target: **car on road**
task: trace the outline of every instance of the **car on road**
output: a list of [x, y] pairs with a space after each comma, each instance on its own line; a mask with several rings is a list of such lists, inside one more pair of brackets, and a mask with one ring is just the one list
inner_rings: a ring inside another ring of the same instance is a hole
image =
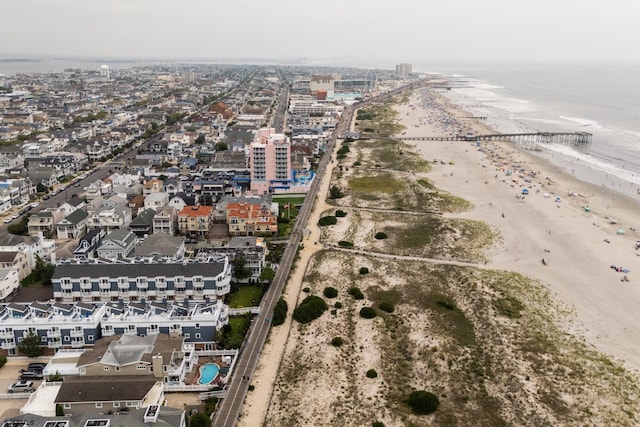
[[47, 364], [48, 363], [40, 362], [31, 362], [33, 363], [29, 363], [26, 369], [20, 369], [21, 374], [22, 373], [28, 371], [43, 371]]
[[39, 206], [39, 202], [34, 202], [29, 205], [33, 208], [37, 208]]
[[49, 194], [45, 194], [43, 197], [43, 200], [47, 200], [51, 197], [50, 196]]
[[10, 217], [6, 217], [3, 222], [6, 224], [10, 223], [13, 219]]
[[35, 390], [33, 381], [20, 381], [11, 385], [8, 389], [8, 393], [30, 393], [34, 391]]

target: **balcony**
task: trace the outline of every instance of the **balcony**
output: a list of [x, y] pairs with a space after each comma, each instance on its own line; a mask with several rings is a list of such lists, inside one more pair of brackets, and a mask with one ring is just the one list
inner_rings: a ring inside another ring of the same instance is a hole
[[73, 338], [84, 338], [84, 330], [82, 329], [73, 329], [71, 330], [70, 331], [70, 336]]
[[111, 286], [112, 285], [108, 282], [104, 283], [105, 282], [101, 282], [99, 285], [100, 290], [110, 290]]
[[14, 332], [12, 331], [0, 331], [0, 339], [14, 339]]
[[85, 346], [85, 344], [84, 339], [77, 339], [71, 341], [71, 347], [74, 348], [81, 348]]
[[47, 347], [51, 349], [58, 349], [62, 347], [62, 343], [61, 340], [52, 340], [47, 343]]
[[113, 328], [105, 329], [104, 327], [102, 330], [102, 335], [106, 337], [107, 336], [111, 336], [115, 335], [115, 332]]
[[11, 340], [7, 340], [9, 341], [3, 341], [0, 345], [0, 347], [4, 350], [9, 350], [14, 349], [16, 348], [16, 344], [15, 341]]
[[81, 282], [80, 284], [80, 288], [83, 290], [91, 290], [92, 286], [91, 282]]
[[46, 335], [48, 339], [61, 338], [61, 332], [58, 328], [58, 330], [47, 330]]
[[73, 284], [69, 282], [68, 283], [64, 282], [61, 282], [61, 289], [66, 290], [72, 290], [73, 286]]

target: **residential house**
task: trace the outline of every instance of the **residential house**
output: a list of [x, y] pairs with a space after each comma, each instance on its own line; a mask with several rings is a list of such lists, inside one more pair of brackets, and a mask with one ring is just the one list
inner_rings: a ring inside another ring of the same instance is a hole
[[163, 192], [164, 190], [164, 182], [158, 179], [150, 179], [144, 183], [143, 192], [145, 196], [152, 193], [156, 193]]
[[79, 239], [78, 245], [73, 252], [74, 258], [81, 259], [94, 258], [96, 249], [98, 245], [102, 239], [106, 235], [105, 231], [100, 228], [90, 230]]
[[174, 236], [164, 233], [154, 233], [145, 238], [143, 241], [139, 242], [134, 251], [134, 256], [148, 257], [153, 256], [166, 257], [178, 260], [183, 258], [185, 251], [185, 246], [184, 237], [178, 236]]
[[168, 206], [174, 207], [178, 213], [187, 206], [196, 205], [198, 199], [196, 194], [181, 192], [174, 195], [168, 202]]
[[0, 268], [0, 301], [4, 302], [13, 295], [17, 292], [20, 285], [20, 280], [18, 276], [18, 271], [14, 269]]
[[229, 230], [230, 236], [276, 235], [278, 231], [277, 217], [271, 212], [271, 204], [266, 199], [256, 198], [246, 198], [243, 200], [235, 202], [231, 201], [227, 202], [225, 207], [226, 213], [226, 220]]
[[4, 269], [15, 270], [17, 273], [18, 280], [21, 281], [32, 272], [32, 266], [26, 253], [15, 250], [8, 251], [0, 250], [0, 269]]
[[15, 251], [23, 253], [26, 255], [32, 268], [35, 267], [37, 258], [53, 262], [55, 247], [55, 240], [51, 239], [45, 239], [42, 233], [39, 233], [36, 237], [24, 236], [18, 236], [8, 233], [4, 233], [4, 235], [0, 234], [0, 251]]
[[35, 237], [40, 233], [46, 236], [53, 236], [55, 224], [64, 218], [64, 211], [53, 208], [48, 208], [39, 211], [31, 215], [28, 220], [28, 232], [30, 236]]
[[131, 231], [124, 229], [118, 229], [113, 231], [112, 231], [103, 238], [96, 250], [97, 256], [101, 258], [109, 258], [114, 259], [127, 257], [133, 252], [137, 238]]
[[165, 233], [169, 235], [175, 235], [177, 228], [177, 211], [174, 207], [166, 206], [165, 207], [158, 209], [153, 219], [153, 233]]
[[[27, 425], [41, 427], [78, 427], [99, 426], [113, 426], [120, 425], [130, 427], [147, 427], [152, 423], [161, 426], [186, 427], [186, 419], [185, 412], [182, 408], [178, 409], [165, 406], [151, 405], [145, 408], [124, 411], [120, 411], [121, 407], [119, 401], [116, 406], [104, 411], [108, 405], [85, 412], [81, 412], [76, 415], [71, 414], [64, 417], [57, 417], [50, 414], [36, 414], [27, 412], [17, 417], [8, 418], [1, 427], [11, 427]], [[69, 410], [72, 404], [68, 404]]]
[[86, 203], [85, 201], [76, 195], [74, 195], [69, 199], [62, 203], [59, 208], [64, 212], [65, 216], [70, 214], [77, 210], [85, 207]]
[[80, 299], [91, 301], [95, 298], [105, 301], [139, 301], [143, 299], [147, 301], [208, 301], [223, 297], [230, 292], [231, 267], [227, 257], [210, 257], [172, 262], [149, 259], [127, 262], [115, 260], [96, 260], [92, 263], [87, 263], [83, 260], [64, 260], [57, 265], [52, 280], [54, 298], [58, 301], [74, 301]]
[[88, 214], [84, 209], [77, 209], [56, 224], [57, 235], [59, 239], [77, 239], [83, 235], [86, 231]]
[[213, 217], [213, 210], [211, 206], [194, 205], [196, 206], [187, 206], [178, 213], [178, 232], [183, 235], [204, 237], [209, 233]]
[[144, 201], [144, 209], [151, 209], [155, 210], [159, 208], [166, 206], [169, 202], [169, 197], [168, 193], [164, 192], [159, 192], [155, 193], [151, 193], [146, 195]]
[[141, 212], [133, 219], [129, 225], [129, 230], [137, 236], [140, 237], [151, 234], [153, 231], [153, 219], [156, 214], [155, 209], [146, 209]]

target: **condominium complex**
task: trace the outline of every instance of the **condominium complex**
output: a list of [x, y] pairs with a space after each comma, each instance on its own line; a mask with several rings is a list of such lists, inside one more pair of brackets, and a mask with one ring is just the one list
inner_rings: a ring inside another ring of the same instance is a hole
[[276, 133], [274, 128], [262, 128], [257, 133], [255, 139], [250, 148], [251, 191], [257, 194], [268, 194], [272, 192], [280, 185], [286, 185], [292, 180], [290, 143], [287, 137], [283, 134]]

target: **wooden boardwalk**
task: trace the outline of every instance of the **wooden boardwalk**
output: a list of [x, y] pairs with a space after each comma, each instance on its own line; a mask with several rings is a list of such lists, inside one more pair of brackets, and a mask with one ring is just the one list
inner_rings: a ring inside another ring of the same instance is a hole
[[468, 135], [459, 135], [447, 137], [407, 137], [401, 136], [396, 139], [404, 141], [480, 141], [506, 140], [510, 141], [521, 147], [529, 150], [533, 149], [539, 144], [554, 144], [571, 146], [575, 145], [580, 146], [590, 145], [592, 141], [592, 134], [585, 132], [539, 132], [535, 133], [492, 134]]

